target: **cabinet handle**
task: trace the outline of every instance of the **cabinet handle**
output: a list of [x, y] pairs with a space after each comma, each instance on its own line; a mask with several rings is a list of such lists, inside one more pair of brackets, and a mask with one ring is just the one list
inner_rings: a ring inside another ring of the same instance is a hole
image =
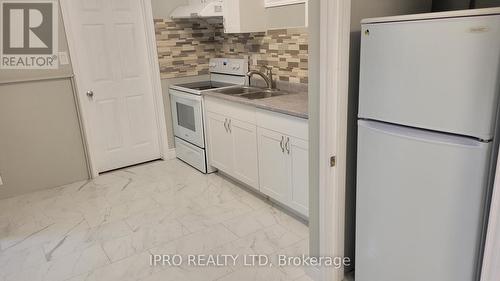
[[284, 136], [281, 137], [280, 145], [282, 152], [283, 154], [285, 150], [284, 147]]
[[229, 133], [232, 133], [231, 123], [232, 119], [229, 119], [228, 123], [228, 127]]
[[290, 154], [290, 139], [291, 138], [287, 137], [287, 141], [286, 141], [285, 145], [287, 152], [287, 154]]
[[228, 120], [229, 119], [225, 118], [224, 125], [226, 132], [228, 132], [228, 128], [227, 124]]

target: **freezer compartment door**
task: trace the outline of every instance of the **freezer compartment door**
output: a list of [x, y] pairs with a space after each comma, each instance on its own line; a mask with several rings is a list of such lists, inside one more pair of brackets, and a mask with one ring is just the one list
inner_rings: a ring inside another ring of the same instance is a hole
[[473, 281], [479, 248], [485, 191], [487, 184], [490, 144], [476, 141], [472, 139], [459, 137], [373, 122], [359, 121], [356, 232], [356, 281], [381, 281], [394, 280], [417, 281]]
[[497, 100], [500, 89], [500, 15], [489, 16], [372, 24], [362, 25], [362, 36], [360, 82], [360, 96], [359, 117], [377, 120], [416, 127], [465, 135], [487, 140], [492, 139]]

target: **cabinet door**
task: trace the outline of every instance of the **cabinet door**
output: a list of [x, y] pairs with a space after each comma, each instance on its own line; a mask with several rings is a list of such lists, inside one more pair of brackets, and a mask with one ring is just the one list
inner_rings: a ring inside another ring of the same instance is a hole
[[308, 157], [309, 159], [308, 150], [308, 142], [297, 138], [287, 137], [286, 146], [287, 153], [289, 156], [289, 170], [290, 174], [289, 177], [290, 181], [289, 188], [289, 205], [295, 210], [308, 217], [308, 212], [309, 174]]
[[226, 128], [226, 123], [228, 120], [228, 118], [221, 115], [209, 112], [207, 115], [207, 125], [208, 133], [207, 131], [208, 139], [209, 155], [210, 165], [228, 173], [231, 173], [233, 164], [233, 143], [232, 138], [229, 132]]
[[224, 0], [223, 5], [223, 17], [224, 33], [238, 33], [240, 30], [240, 4], [239, 0]]
[[288, 157], [285, 153], [281, 143], [284, 143], [284, 135], [276, 132], [260, 128], [258, 128], [259, 162], [260, 188], [261, 192], [282, 203], [287, 204], [288, 184], [289, 184], [287, 159]]
[[229, 124], [230, 133], [233, 140], [233, 153], [234, 157], [233, 166], [233, 176], [239, 180], [259, 190], [258, 158], [257, 143], [257, 130], [256, 126], [248, 123], [232, 119]]
[[264, 5], [264, 1], [234, 0], [224, 0], [223, 5], [223, 11], [224, 33], [240, 33], [263, 32], [267, 30], [267, 13]]

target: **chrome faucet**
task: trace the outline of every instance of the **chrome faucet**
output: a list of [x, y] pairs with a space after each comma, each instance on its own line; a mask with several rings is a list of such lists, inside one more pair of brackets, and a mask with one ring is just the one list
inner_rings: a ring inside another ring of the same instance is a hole
[[270, 90], [274, 89], [273, 78], [272, 68], [268, 66], [261, 66], [261, 67], [266, 69], [267, 71], [267, 75], [265, 74], [261, 71], [255, 70], [250, 71], [246, 74], [250, 79], [253, 75], [257, 75], [263, 78], [267, 85], [267, 88]]

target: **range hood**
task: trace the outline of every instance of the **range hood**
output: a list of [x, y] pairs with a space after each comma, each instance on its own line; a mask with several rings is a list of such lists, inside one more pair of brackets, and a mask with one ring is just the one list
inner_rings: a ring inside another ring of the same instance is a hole
[[221, 17], [223, 16], [223, 4], [221, 0], [216, 0], [208, 1], [201, 3], [198, 0], [197, 3], [192, 3], [195, 1], [190, 1], [190, 4], [188, 5], [181, 6], [177, 8], [172, 12], [171, 17], [173, 19], [200, 18]]

